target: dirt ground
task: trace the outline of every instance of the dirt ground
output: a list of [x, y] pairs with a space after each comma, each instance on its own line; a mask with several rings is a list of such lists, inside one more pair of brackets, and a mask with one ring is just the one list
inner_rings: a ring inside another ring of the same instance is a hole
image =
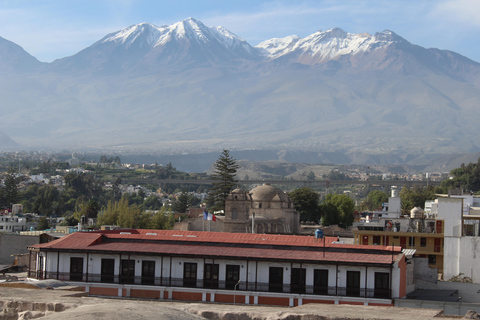
[[[60, 289], [28, 289], [8, 287], [0, 287], [0, 306], [3, 310], [3, 314], [0, 313], [0, 319], [104, 319], [135, 320], [146, 319], [175, 320], [198, 319], [241, 319], [272, 320], [276, 319], [301, 320], [346, 319], [390, 319], [394, 320], [407, 319], [411, 320], [432, 319], [441, 314], [441, 310], [386, 307], [354, 306], [344, 305], [309, 304], [293, 308], [285, 307], [250, 306], [213, 303], [194, 303], [157, 300], [139, 300], [131, 299], [87, 297], [82, 293]], [[454, 317], [441, 317], [441, 319], [459, 319]]]

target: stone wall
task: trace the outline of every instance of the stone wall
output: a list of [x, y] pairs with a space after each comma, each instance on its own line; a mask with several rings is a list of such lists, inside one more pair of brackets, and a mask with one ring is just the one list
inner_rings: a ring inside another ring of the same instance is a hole
[[27, 236], [16, 234], [4, 233], [0, 233], [0, 264], [10, 265], [14, 263], [14, 257], [11, 255], [24, 253], [28, 253], [27, 245], [28, 246], [40, 243], [39, 242], [39, 236]]

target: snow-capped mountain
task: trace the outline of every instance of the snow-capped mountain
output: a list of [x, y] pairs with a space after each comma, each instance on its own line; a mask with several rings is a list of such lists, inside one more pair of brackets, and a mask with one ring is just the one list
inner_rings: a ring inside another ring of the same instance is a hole
[[339, 28], [335, 28], [324, 32], [319, 31], [302, 39], [297, 36], [291, 36], [284, 38], [275, 38], [260, 43], [255, 47], [262, 50], [263, 54], [270, 59], [276, 59], [285, 56], [292, 56], [299, 62], [310, 64], [318, 64], [337, 59], [342, 56], [352, 56], [363, 53], [382, 49], [394, 43], [403, 42], [407, 41], [392, 32], [388, 30], [378, 33], [373, 36], [367, 33], [357, 34], [348, 33]]
[[461, 76], [471, 80], [478, 75], [478, 68], [469, 68], [472, 64], [478, 66], [475, 62], [453, 52], [435, 49], [427, 49], [412, 44], [392, 31], [388, 30], [371, 35], [367, 33], [356, 34], [348, 33], [339, 28], [335, 28], [324, 32], [319, 31], [301, 39], [296, 35], [283, 38], [276, 38], [264, 41], [256, 46], [267, 60], [280, 61], [284, 63], [300, 63], [306, 65], [318, 65], [325, 64], [331, 61], [343, 61], [343, 67], [348, 67], [350, 71], [361, 70], [386, 69], [390, 72], [424, 73], [433, 71], [437, 73], [447, 73], [451, 76], [456, 77]]
[[55, 61], [54, 65], [60, 68], [71, 67], [78, 70], [86, 71], [92, 68], [97, 71], [117, 72], [135, 68], [136, 72], [148, 70], [150, 72], [158, 67], [163, 67], [181, 64], [206, 65], [213, 63], [230, 63], [238, 59], [258, 60], [258, 52], [244, 40], [222, 27], [206, 27], [202, 22], [189, 18], [168, 26], [159, 27], [148, 23], [133, 25], [116, 32], [110, 34], [73, 56]]
[[[343, 163], [349, 158], [356, 162], [390, 161], [398, 163], [428, 159], [428, 155], [457, 152], [475, 152], [479, 150], [480, 120], [477, 110], [480, 103], [480, 64], [451, 51], [422, 48], [387, 30], [373, 35], [348, 33], [338, 28], [316, 32], [304, 38], [292, 36], [264, 41], [254, 48], [244, 40], [222, 27], [207, 27], [199, 21], [190, 18], [167, 26], [157, 26], [146, 23], [131, 26], [107, 35], [79, 53], [47, 64], [41, 64], [15, 44], [0, 40], [0, 128], [18, 143], [28, 146], [127, 148], [157, 149], [161, 147], [172, 149], [212, 147], [229, 148], [292, 148], [313, 151], [317, 150], [341, 153]], [[18, 72], [23, 66], [28, 71]]]
[[236, 50], [241, 49], [249, 53], [253, 53], [254, 49], [244, 40], [235, 35], [223, 27], [207, 27], [202, 23], [192, 18], [189, 18], [173, 24], [169, 26], [158, 27], [152, 24], [147, 23], [143, 23], [131, 26], [114, 33], [108, 35], [98, 42], [105, 43], [113, 42], [120, 43], [128, 47], [134, 45], [143, 46], [152, 48], [164, 45], [172, 41], [196, 41], [201, 44], [207, 45], [213, 42], [217, 42], [223, 45], [225, 49]]

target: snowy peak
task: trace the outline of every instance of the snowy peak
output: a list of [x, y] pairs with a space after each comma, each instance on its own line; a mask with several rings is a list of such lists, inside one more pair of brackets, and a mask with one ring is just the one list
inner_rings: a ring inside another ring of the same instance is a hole
[[275, 38], [262, 42], [255, 47], [259, 48], [265, 56], [277, 57], [294, 50], [296, 44], [301, 38], [296, 35], [292, 35], [284, 38]]
[[165, 28], [162, 37], [169, 36], [173, 35], [177, 40], [182, 39], [196, 40], [200, 42], [206, 42], [208, 38], [208, 28], [202, 23], [192, 18], [188, 18]]
[[108, 35], [98, 42], [101, 43], [114, 43], [118, 45], [123, 45], [128, 48], [134, 45], [153, 48], [164, 46], [174, 41], [177, 43], [194, 42], [203, 46], [220, 46], [229, 50], [241, 50], [249, 54], [256, 53], [255, 49], [244, 40], [223, 27], [207, 27], [201, 22], [191, 17], [170, 25], [159, 27], [148, 23], [144, 23], [130, 26], [119, 31]]
[[241, 48], [246, 51], [250, 53], [252, 53], [256, 50], [251, 46], [243, 39], [230, 32], [230, 31], [223, 27], [219, 26], [215, 27], [210, 28], [216, 31], [214, 34], [218, 41], [219, 40], [226, 47], [230, 49], [234, 49]]
[[409, 43], [405, 39], [399, 36], [392, 31], [388, 30], [383, 30], [385, 31], [381, 32], [375, 34], [375, 39], [380, 42], [388, 42], [393, 43], [391, 42], [399, 43], [404, 42]]
[[159, 28], [154, 25], [147, 23], [140, 23], [142, 24], [134, 25], [130, 26], [119, 31], [108, 35], [101, 40], [100, 39], [100, 43], [106, 43], [113, 42], [119, 44], [123, 44], [128, 47], [138, 42], [140, 46], [151, 46], [156, 43], [160, 35]]
[[162, 33], [155, 46], [166, 44], [173, 39], [178, 40], [182, 40], [195, 41], [200, 44], [215, 45], [220, 45], [225, 48], [231, 50], [236, 50], [241, 49], [252, 54], [255, 50], [245, 40], [237, 36], [225, 28], [220, 26], [214, 27], [207, 27], [201, 22], [192, 18], [189, 18], [171, 25], [161, 28], [161, 33]]
[[349, 34], [340, 28], [337, 27], [324, 32], [319, 31], [318, 33], [320, 33], [324, 39], [337, 38], [343, 39], [348, 37]]
[[293, 56], [297, 57], [299, 61], [310, 64], [319, 63], [338, 58], [343, 55], [353, 55], [385, 47], [394, 42], [406, 41], [394, 33], [387, 30], [374, 36], [367, 33], [357, 34], [348, 33], [339, 28], [335, 28], [325, 31], [319, 31], [304, 38], [299, 38], [295, 36], [278, 39], [273, 39], [265, 41], [256, 46], [258, 48], [271, 59], [275, 59], [284, 56]]
[[223, 27], [207, 27], [201, 22], [192, 18], [189, 18], [172, 24], [159, 27], [149, 23], [144, 23], [133, 25], [113, 33], [109, 34], [89, 47], [72, 56], [55, 61], [54, 65], [56, 70], [64, 70], [68, 69], [83, 73], [90, 72], [101, 72], [107, 74], [114, 74], [128, 70], [136, 73], [169, 68], [174, 71], [174, 65], [180, 65], [189, 67], [219, 63], [224, 64], [234, 64], [239, 60], [258, 60], [258, 51], [252, 47], [244, 40], [238, 37]]

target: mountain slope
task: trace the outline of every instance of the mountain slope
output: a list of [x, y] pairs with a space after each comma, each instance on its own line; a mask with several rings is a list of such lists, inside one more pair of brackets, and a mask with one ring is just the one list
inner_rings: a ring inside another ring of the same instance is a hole
[[388, 72], [400, 72], [411, 75], [426, 68], [435, 73], [444, 73], [450, 77], [462, 80], [473, 80], [479, 77], [480, 64], [453, 52], [435, 49], [426, 49], [412, 44], [388, 29], [373, 36], [366, 33], [360, 34], [353, 34], [347, 33], [339, 28], [335, 28], [324, 32], [320, 31], [302, 39], [295, 36], [291, 36], [281, 39], [271, 39], [261, 43], [256, 46], [263, 54], [267, 58], [271, 60], [279, 60], [308, 65], [314, 65], [336, 61], [341, 61], [344, 65], [348, 60], [348, 67], [351, 71], [355, 70], [360, 71], [378, 69], [389, 69]]
[[338, 156], [341, 161], [349, 158], [353, 161], [403, 162], [429, 158], [442, 154], [480, 151], [477, 108], [480, 103], [480, 64], [453, 52], [416, 46], [389, 30], [372, 35], [347, 33], [338, 28], [300, 38], [295, 36], [268, 40], [254, 47], [222, 27], [207, 27], [197, 20], [190, 18], [168, 26], [158, 27], [147, 23], [131, 26], [106, 36], [75, 55], [58, 60], [20, 76], [13, 71], [0, 76], [2, 104], [0, 111], [0, 126], [20, 143], [29, 146], [69, 147], [184, 151], [219, 149], [277, 149], [300, 150]]
[[10, 41], [0, 37], [0, 72], [29, 72], [34, 71], [38, 68], [42, 66], [43, 64], [35, 58], [29, 54], [22, 48], [16, 44]]
[[131, 26], [106, 36], [91, 46], [75, 55], [52, 62], [53, 67], [59, 70], [65, 69], [78, 72], [102, 72], [107, 74], [125, 72], [143, 73], [175, 68], [179, 66], [198, 67], [207, 66], [213, 63], [218, 64], [230, 64], [238, 60], [258, 60], [259, 56], [256, 50], [245, 41], [222, 27], [215, 27], [209, 28], [193, 18], [189, 18], [171, 25], [159, 27], [146, 23]]

